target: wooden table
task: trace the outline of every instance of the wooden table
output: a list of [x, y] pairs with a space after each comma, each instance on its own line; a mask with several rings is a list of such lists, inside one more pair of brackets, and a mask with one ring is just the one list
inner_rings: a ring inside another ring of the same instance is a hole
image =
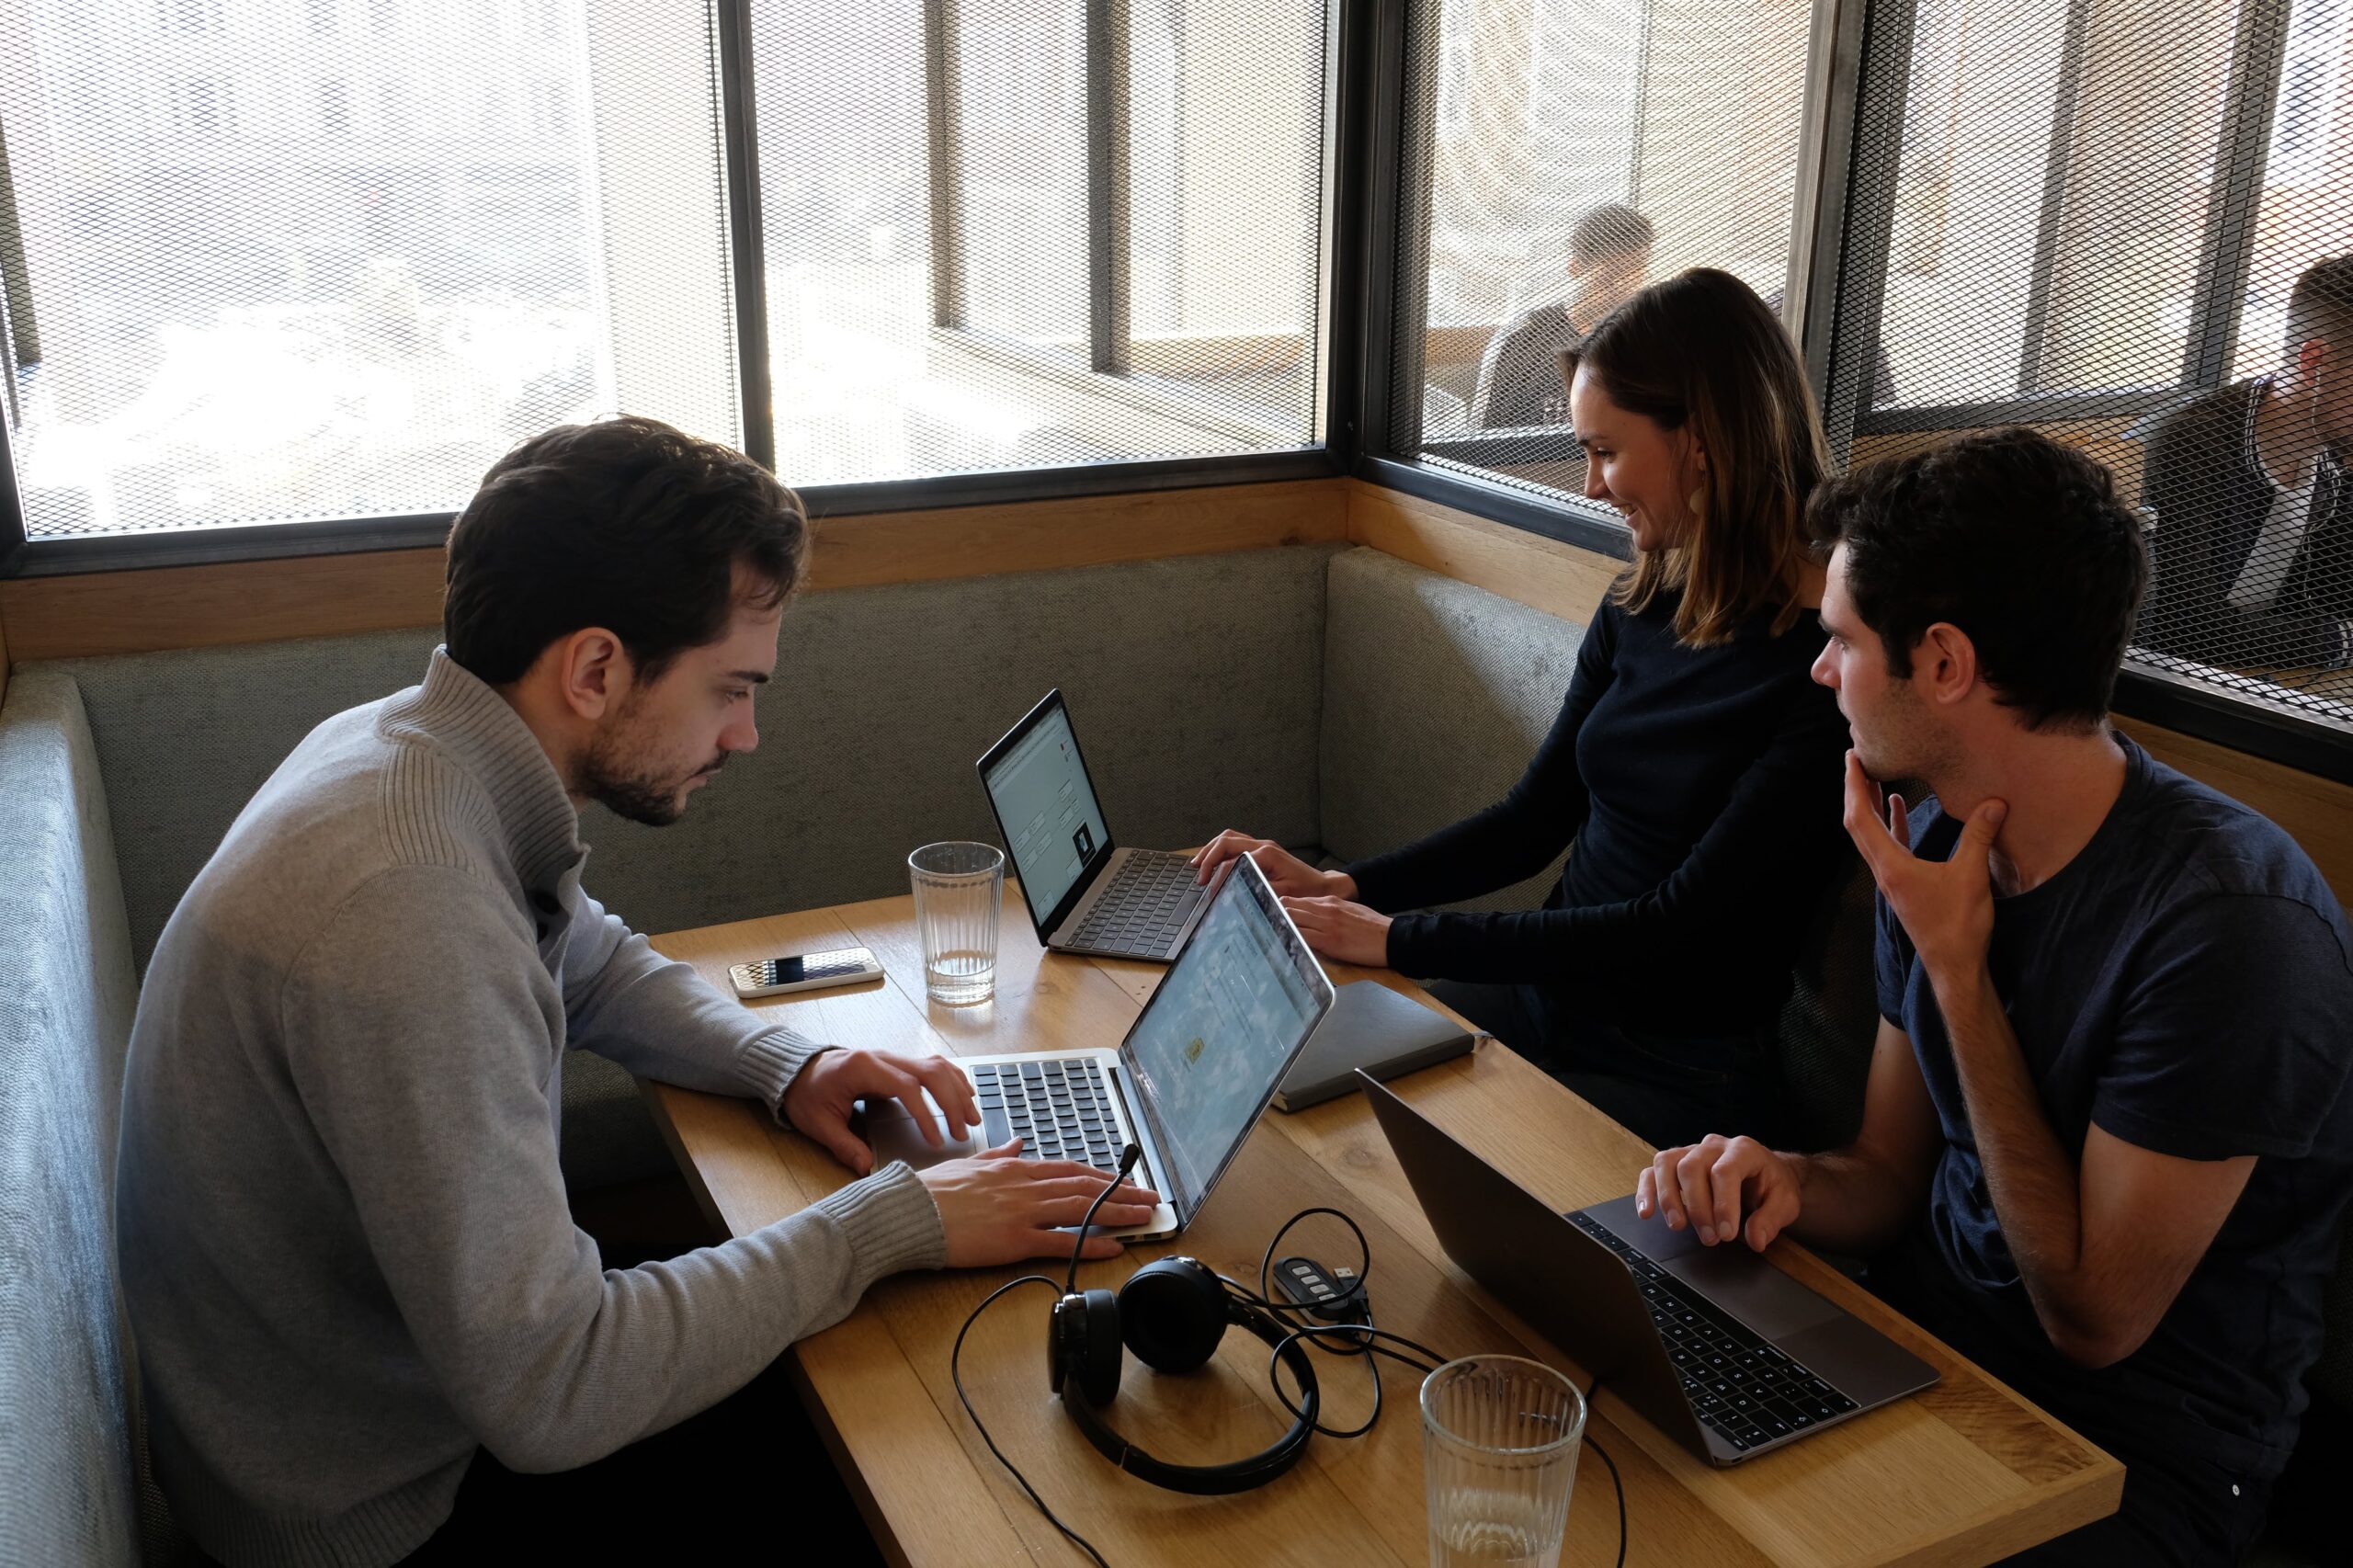
[[[2113, 1511], [2123, 1467], [1881, 1305], [1824, 1262], [1783, 1241], [1770, 1257], [1939, 1367], [1937, 1388], [1728, 1471], [1698, 1461], [1604, 1389], [1590, 1425], [1624, 1475], [1632, 1564], [1984, 1563]], [[1416, 1374], [1386, 1363], [1386, 1413], [1368, 1438], [1314, 1438], [1295, 1471], [1262, 1490], [1224, 1498], [1181, 1497], [1117, 1471], [1089, 1447], [1048, 1394], [1044, 1335], [1052, 1290], [1031, 1285], [997, 1302], [972, 1330], [961, 1358], [965, 1384], [995, 1438], [1060, 1514], [1115, 1564], [1418, 1564], [1427, 1560]], [[1027, 1268], [904, 1275], [880, 1283], [850, 1319], [798, 1345], [795, 1380], [888, 1559], [915, 1564], [1081, 1562], [990, 1455], [953, 1393], [948, 1355], [958, 1327], [987, 1291]], [[1303, 1206], [1341, 1206], [1362, 1224], [1374, 1251], [1370, 1293], [1379, 1322], [1450, 1355], [1511, 1350], [1590, 1381], [1589, 1374], [1447, 1262], [1360, 1096], [1288, 1116], [1269, 1111], [1190, 1232], [1081, 1269], [1082, 1285], [1113, 1287], [1148, 1257], [1181, 1249], [1235, 1278], [1252, 1276], [1275, 1227]], [[995, 1000], [971, 1008], [927, 1004], [908, 897], [671, 934], [655, 944], [724, 988], [726, 965], [782, 951], [864, 944], [885, 964], [888, 978], [854, 988], [762, 1000], [811, 1037], [845, 1045], [949, 1053], [1117, 1044], [1163, 971], [1158, 965], [1042, 954], [1008, 889]], [[1574, 1208], [1629, 1192], [1651, 1148], [1511, 1052], [1488, 1041], [1471, 1056], [1399, 1080], [1399, 1092], [1558, 1209]], [[647, 1084], [647, 1098], [705, 1210], [734, 1235], [749, 1233], [836, 1188], [848, 1176], [816, 1144], [775, 1126], [749, 1102]], [[1259, 1340], [1233, 1331], [1211, 1367], [1184, 1379], [1153, 1375], [1130, 1361], [1112, 1424], [1158, 1458], [1199, 1463], [1256, 1451], [1284, 1428]], [[1580, 1465], [1563, 1562], [1608, 1568], [1618, 1543], [1608, 1472], [1588, 1455]], [[1352, 1426], [1370, 1408], [1367, 1374], [1359, 1362], [1319, 1358], [1328, 1424]], [[1346, 1228], [1316, 1219], [1295, 1230], [1285, 1250], [1353, 1262]], [[1335, 983], [1370, 977], [1421, 996], [1397, 975], [1333, 966]]]

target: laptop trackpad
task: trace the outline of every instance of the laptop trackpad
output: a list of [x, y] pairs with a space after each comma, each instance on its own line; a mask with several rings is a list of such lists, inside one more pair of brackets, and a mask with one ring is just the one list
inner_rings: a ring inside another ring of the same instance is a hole
[[1824, 1297], [1784, 1274], [1737, 1241], [1712, 1247], [1699, 1247], [1657, 1262], [1665, 1271], [1691, 1286], [1768, 1339], [1777, 1342], [1812, 1327], [1847, 1316]]
[[[928, 1143], [910, 1112], [898, 1100], [878, 1096], [860, 1102], [863, 1108], [852, 1127], [873, 1149], [877, 1169], [896, 1159], [918, 1169], [949, 1160], [975, 1155], [983, 1152], [980, 1128], [974, 1128], [961, 1140], [944, 1139], [939, 1148]], [[934, 1131], [944, 1132], [937, 1105], [926, 1090], [922, 1097], [926, 1113], [934, 1119]]]

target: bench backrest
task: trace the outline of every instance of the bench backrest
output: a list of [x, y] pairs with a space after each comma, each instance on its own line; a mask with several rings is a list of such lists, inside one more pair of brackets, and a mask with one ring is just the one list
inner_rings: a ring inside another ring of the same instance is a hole
[[17, 671], [0, 710], [0, 1562], [114, 1565], [136, 1561], [140, 1524], [131, 1402], [133, 1376], [113, 1248], [113, 1159], [123, 1059], [135, 1003], [135, 983], [107, 804], [80, 699], [72, 681], [55, 673]]

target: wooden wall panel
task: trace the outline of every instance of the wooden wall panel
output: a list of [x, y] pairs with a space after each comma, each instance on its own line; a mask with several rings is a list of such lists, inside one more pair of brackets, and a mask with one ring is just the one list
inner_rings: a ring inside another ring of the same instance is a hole
[[1427, 569], [1482, 586], [1505, 597], [1578, 621], [1586, 622], [1625, 562], [1358, 480], [1348, 480], [1347, 538]]
[[439, 619], [444, 557], [438, 548], [0, 581], [0, 625], [17, 661], [233, 644], [426, 625]]
[[[809, 585], [811, 591], [1340, 540], [1347, 537], [1347, 499], [1338, 479], [1319, 479], [879, 515], [815, 522]], [[0, 627], [17, 660], [210, 646], [428, 625], [439, 620], [444, 559], [438, 548], [0, 581]]]
[[812, 590], [979, 575], [1342, 540], [1347, 537], [1347, 500], [1339, 479], [1316, 479], [989, 506], [817, 521], [809, 585]]

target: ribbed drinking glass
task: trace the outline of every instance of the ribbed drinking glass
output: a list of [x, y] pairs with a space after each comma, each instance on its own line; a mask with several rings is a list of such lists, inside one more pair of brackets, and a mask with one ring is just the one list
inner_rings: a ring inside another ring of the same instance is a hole
[[1582, 1394], [1567, 1378], [1537, 1362], [1506, 1356], [1478, 1356], [1448, 1362], [1425, 1380], [1421, 1393], [1431, 1568], [1552, 1568], [1559, 1562], [1586, 1410]]
[[1004, 884], [1005, 856], [997, 847], [981, 843], [952, 841], [924, 846], [908, 856], [927, 994], [932, 1000], [953, 1006], [978, 1004], [993, 996], [999, 915]]

